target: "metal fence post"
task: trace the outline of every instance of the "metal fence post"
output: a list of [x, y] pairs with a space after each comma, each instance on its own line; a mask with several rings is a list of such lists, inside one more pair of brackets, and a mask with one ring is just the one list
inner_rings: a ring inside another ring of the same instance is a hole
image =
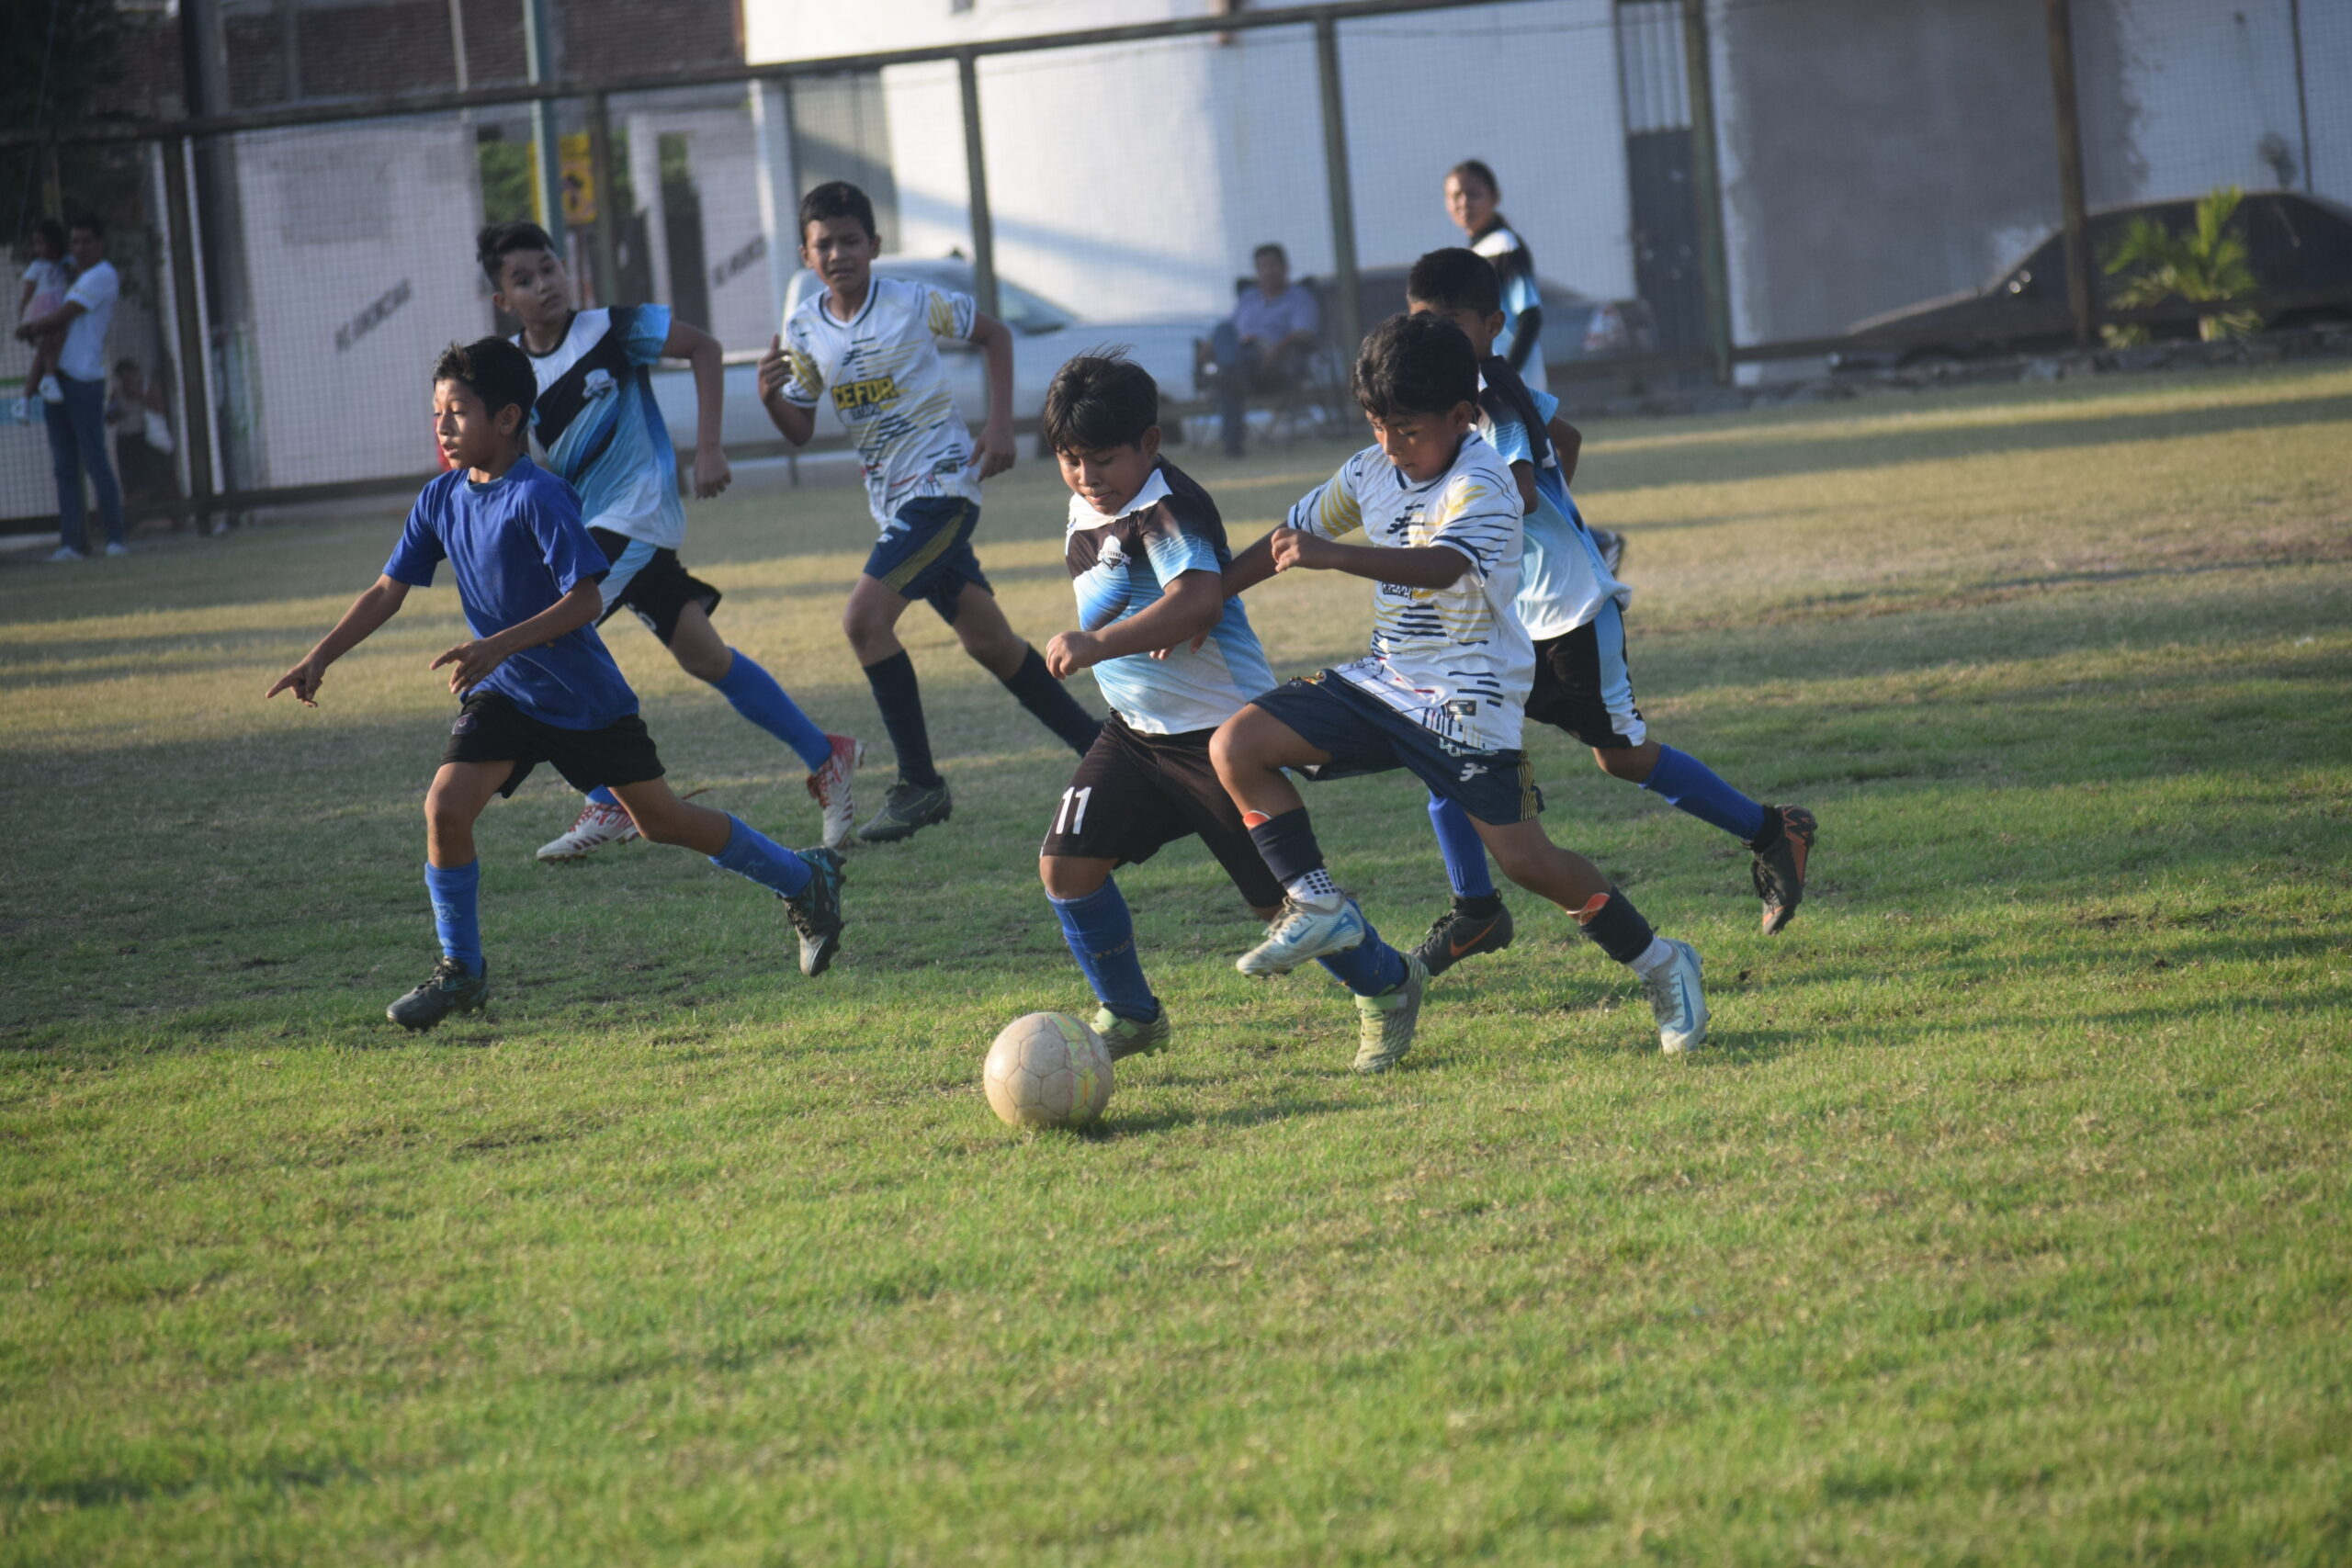
[[[533, 165], [537, 176], [538, 220], [554, 243], [557, 255], [564, 255], [564, 221], [557, 102], [548, 97], [532, 101]], [[548, 11], [552, 0], [523, 0], [526, 81], [536, 85], [548, 81], [552, 69], [552, 38]]]
[[1315, 27], [1328, 200], [1332, 231], [1336, 314], [1335, 341], [1341, 345], [1348, 366], [1351, 367], [1363, 336], [1351, 183], [1336, 21], [1329, 16], [1318, 16]]
[[597, 302], [607, 307], [618, 302], [620, 285], [615, 208], [617, 193], [613, 166], [607, 99], [604, 92], [591, 92], [585, 101], [590, 147], [590, 166], [594, 205], [593, 230]]
[[167, 220], [172, 241], [168, 261], [174, 303], [183, 427], [179, 434], [188, 461], [190, 517], [199, 534], [208, 531], [215, 489], [211, 460], [209, 365], [202, 327], [203, 304], [199, 288], [187, 169], [189, 152], [186, 139], [175, 136], [164, 142], [163, 152]]
[[2086, 347], [2093, 342], [2097, 304], [2093, 292], [2094, 263], [2087, 231], [2084, 168], [2071, 31], [2070, 0], [2046, 0], [2047, 47], [2054, 101], [2056, 146], [2065, 251], [2065, 277], [2075, 344]]
[[1702, 288], [1705, 321], [1706, 351], [1715, 382], [1728, 386], [1732, 378], [1732, 340], [1726, 259], [1712, 82], [1712, 57], [1704, 0], [1682, 0], [1682, 27], [1692, 150], [1693, 193], [1699, 232]]
[[967, 50], [956, 56], [966, 152], [976, 302], [984, 313], [1001, 317], [994, 253], [993, 230], [988, 194], [975, 54]]

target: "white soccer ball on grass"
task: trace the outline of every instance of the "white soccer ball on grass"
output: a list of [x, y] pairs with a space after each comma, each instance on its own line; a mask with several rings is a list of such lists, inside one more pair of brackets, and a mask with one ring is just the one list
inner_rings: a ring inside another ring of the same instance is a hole
[[1003, 1122], [1015, 1127], [1082, 1127], [1101, 1117], [1114, 1087], [1112, 1062], [1102, 1040], [1087, 1023], [1064, 1012], [1042, 1011], [1024, 1015], [1005, 1027], [992, 1042], [984, 1068], [984, 1086], [990, 1106]]

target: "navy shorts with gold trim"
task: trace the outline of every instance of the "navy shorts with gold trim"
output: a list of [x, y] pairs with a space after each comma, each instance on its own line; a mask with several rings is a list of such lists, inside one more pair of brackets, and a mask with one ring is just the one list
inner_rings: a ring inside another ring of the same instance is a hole
[[863, 571], [907, 599], [927, 601], [943, 620], [954, 624], [962, 590], [967, 582], [992, 593], [969, 542], [979, 517], [978, 504], [959, 497], [919, 497], [902, 505], [871, 551]]
[[1404, 768], [1427, 785], [1431, 794], [1456, 803], [1475, 819], [1502, 827], [1534, 818], [1543, 804], [1524, 750], [1485, 750], [1448, 742], [1353, 685], [1332, 670], [1311, 676], [1296, 678], [1252, 700], [1252, 704], [1282, 721], [1332, 761], [1299, 770], [1317, 782]]

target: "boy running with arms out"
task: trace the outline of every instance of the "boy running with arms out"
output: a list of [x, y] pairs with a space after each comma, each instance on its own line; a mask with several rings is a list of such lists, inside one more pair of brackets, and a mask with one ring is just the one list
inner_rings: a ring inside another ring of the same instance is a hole
[[[1083, 756], [1100, 727], [1052, 677], [1041, 658], [1005, 621], [970, 545], [979, 514], [980, 482], [1012, 467], [1012, 337], [1003, 323], [978, 311], [972, 298], [909, 280], [872, 276], [880, 246], [869, 199], [856, 186], [834, 181], [810, 190], [798, 209], [802, 261], [820, 276], [826, 290], [801, 302], [759, 364], [759, 397], [776, 428], [796, 446], [812, 439], [818, 398], [826, 394], [857, 442], [871, 510], [883, 531], [844, 606], [843, 629], [870, 685], [897, 754], [899, 775], [880, 812], [857, 832], [865, 842], [896, 841], [951, 815], [950, 791], [934, 766], [914, 667], [894, 627], [911, 602], [926, 600], [955, 632], [963, 649], [1063, 742]], [[935, 345], [942, 339], [971, 341], [985, 355], [990, 411], [976, 448], [956, 411]]]
[[1046, 395], [1041, 424], [1069, 491], [1066, 552], [1081, 627], [1053, 637], [1045, 657], [1057, 679], [1091, 668], [1113, 711], [1059, 799], [1040, 852], [1040, 875], [1072, 953], [1102, 1005], [1094, 1024], [1114, 1060], [1163, 1050], [1172, 1036], [1166, 1011], [1143, 975], [1128, 908], [1111, 874], [1119, 864], [1146, 861], [1166, 843], [1198, 834], [1261, 921], [1276, 918], [1283, 897], [1209, 761], [1210, 735], [1273, 678], [1239, 599], [1226, 599], [1221, 574], [1232, 558], [1219, 513], [1202, 487], [1159, 455], [1159, 389], [1146, 370], [1119, 357], [1079, 356], [1061, 367]]
[[[1510, 467], [1526, 510], [1523, 563], [1515, 609], [1532, 639], [1535, 665], [1525, 713], [1587, 745], [1602, 772], [1654, 793], [1678, 808], [1737, 838], [1750, 852], [1766, 935], [1783, 930], [1798, 908], [1817, 824], [1804, 807], [1760, 805], [1730, 785], [1699, 761], [1650, 737], [1636, 706], [1625, 662], [1623, 610], [1631, 594], [1608, 570], [1600, 542], [1588, 529], [1568, 491], [1581, 437], [1557, 416], [1557, 399], [1526, 388], [1491, 350], [1504, 318], [1494, 272], [1476, 252], [1456, 248], [1431, 252], [1418, 260], [1408, 279], [1409, 310], [1451, 321], [1463, 331], [1482, 360], [1480, 429]], [[1453, 889], [1453, 907], [1433, 922], [1418, 953], [1432, 976], [1472, 954], [1499, 951], [1512, 941], [1513, 923], [1488, 874], [1486, 849], [1462, 807], [1432, 792], [1429, 809]]]
[[[685, 672], [714, 686], [745, 719], [786, 743], [808, 769], [807, 788], [823, 813], [823, 842], [837, 850], [847, 843], [854, 817], [850, 778], [863, 752], [859, 741], [820, 731], [765, 670], [721, 639], [708, 618], [722, 599], [718, 590], [691, 575], [678, 559], [685, 527], [673, 444], [650, 388], [649, 370], [662, 358], [684, 358], [691, 364], [698, 399], [693, 483], [697, 500], [713, 498], [727, 490], [732, 474], [719, 444], [724, 364], [718, 342], [657, 304], [574, 310], [567, 270], [544, 230], [520, 220], [484, 228], [478, 236], [478, 260], [495, 290], [494, 303], [524, 324], [514, 342], [529, 355], [538, 391], [532, 423], [549, 468], [579, 494], [586, 526], [609, 565], [603, 585], [605, 619], [626, 605], [662, 641]], [[541, 862], [569, 861], [637, 836], [637, 826], [610, 789], [593, 787], [572, 829], [537, 851]]]
[[472, 825], [495, 794], [510, 795], [538, 762], [548, 761], [576, 787], [607, 784], [646, 839], [690, 847], [783, 897], [799, 937], [802, 972], [821, 975], [839, 948], [840, 858], [828, 848], [794, 852], [774, 843], [736, 818], [684, 802], [671, 791], [632, 693], [595, 632], [606, 559], [582, 526], [572, 491], [527, 457], [525, 434], [535, 386], [527, 356], [504, 339], [490, 338], [444, 353], [434, 371], [435, 436], [454, 468], [426, 484], [382, 573], [320, 643], [270, 687], [313, 707], [327, 668], [398, 613], [411, 587], [429, 586], [438, 561], [450, 561], [471, 637], [432, 661], [464, 702], [426, 797], [427, 884], [443, 954], [424, 984], [390, 1005], [388, 1017], [409, 1030], [430, 1029], [450, 1012], [480, 1010], [489, 995], [477, 908], [480, 872]]
[[[1307, 959], [1349, 952], [1357, 972], [1343, 976], [1367, 1018], [1359, 1071], [1390, 1067], [1408, 1050], [1427, 976], [1422, 961], [1381, 943], [1358, 908], [1333, 882], [1288, 767], [1317, 780], [1403, 768], [1463, 809], [1509, 876], [1575, 916], [1584, 934], [1642, 977], [1668, 1054], [1690, 1051], [1703, 1042], [1707, 1018], [1698, 954], [1686, 944], [1658, 938], [1631, 903], [1589, 861], [1553, 845], [1536, 819], [1538, 797], [1521, 740], [1522, 704], [1532, 674], [1532, 647], [1512, 607], [1521, 570], [1521, 498], [1507, 465], [1476, 433], [1477, 361], [1467, 339], [1443, 319], [1392, 317], [1367, 338], [1352, 378], [1376, 441], [1291, 509], [1286, 524], [1244, 552], [1224, 576], [1227, 592], [1240, 592], [1282, 570], [1335, 570], [1373, 581], [1376, 615], [1369, 654], [1341, 668], [1295, 680], [1255, 699], [1217, 731], [1211, 753], [1264, 859], [1290, 895], [1282, 917], [1236, 965], [1248, 975], [1283, 974]], [[1373, 543], [1356, 547], [1335, 542], [1361, 526]], [[1386, 1030], [1374, 1028], [1374, 1010], [1385, 1010]]]

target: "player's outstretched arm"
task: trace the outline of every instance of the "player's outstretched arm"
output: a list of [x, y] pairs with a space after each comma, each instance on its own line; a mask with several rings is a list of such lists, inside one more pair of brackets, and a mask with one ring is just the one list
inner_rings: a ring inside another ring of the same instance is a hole
[[696, 388], [697, 422], [693, 476], [695, 498], [707, 500], [723, 492], [731, 481], [731, 469], [724, 455], [720, 441], [724, 396], [724, 355], [718, 341], [701, 329], [673, 319], [662, 351], [663, 357], [688, 360]]
[[284, 674], [266, 691], [265, 700], [289, 690], [303, 705], [318, 706], [315, 698], [327, 667], [391, 618], [402, 605], [409, 585], [387, 576], [382, 576], [358, 596], [332, 630], [299, 663]]
[[806, 446], [814, 434], [814, 410], [795, 405], [781, 395], [784, 388], [793, 378], [793, 368], [778, 335], [775, 335], [757, 365], [757, 388], [761, 405], [777, 429], [795, 447]]
[[[1222, 588], [1225, 598], [1233, 598], [1270, 579], [1277, 570], [1272, 554], [1274, 533], [1262, 536], [1233, 557], [1222, 571]], [[1275, 533], [1285, 531], [1278, 528]]]
[[1560, 469], [1563, 483], [1572, 486], [1579, 457], [1582, 439], [1580, 431], [1563, 417], [1555, 415], [1549, 423], [1547, 430]]
[[1220, 574], [1204, 569], [1182, 572], [1167, 584], [1160, 598], [1146, 609], [1096, 631], [1071, 631], [1055, 636], [1045, 653], [1048, 671], [1058, 680], [1113, 658], [1161, 651], [1204, 636], [1223, 615], [1225, 599]]
[[513, 654], [550, 642], [595, 620], [604, 608], [600, 585], [594, 580], [582, 580], [550, 608], [488, 637], [471, 639], [450, 648], [432, 661], [431, 670], [452, 665], [449, 682], [451, 693], [462, 695]]
[[973, 461], [979, 466], [979, 479], [983, 481], [1012, 467], [1017, 455], [1012, 430], [1013, 371], [1012, 333], [1002, 321], [983, 312], [976, 312], [970, 341], [983, 352], [989, 391], [989, 415], [977, 441]]
[[1431, 589], [1449, 587], [1472, 568], [1469, 557], [1443, 544], [1412, 547], [1371, 547], [1342, 544], [1306, 531], [1283, 527], [1269, 536], [1275, 570], [1330, 570], [1398, 586]]

